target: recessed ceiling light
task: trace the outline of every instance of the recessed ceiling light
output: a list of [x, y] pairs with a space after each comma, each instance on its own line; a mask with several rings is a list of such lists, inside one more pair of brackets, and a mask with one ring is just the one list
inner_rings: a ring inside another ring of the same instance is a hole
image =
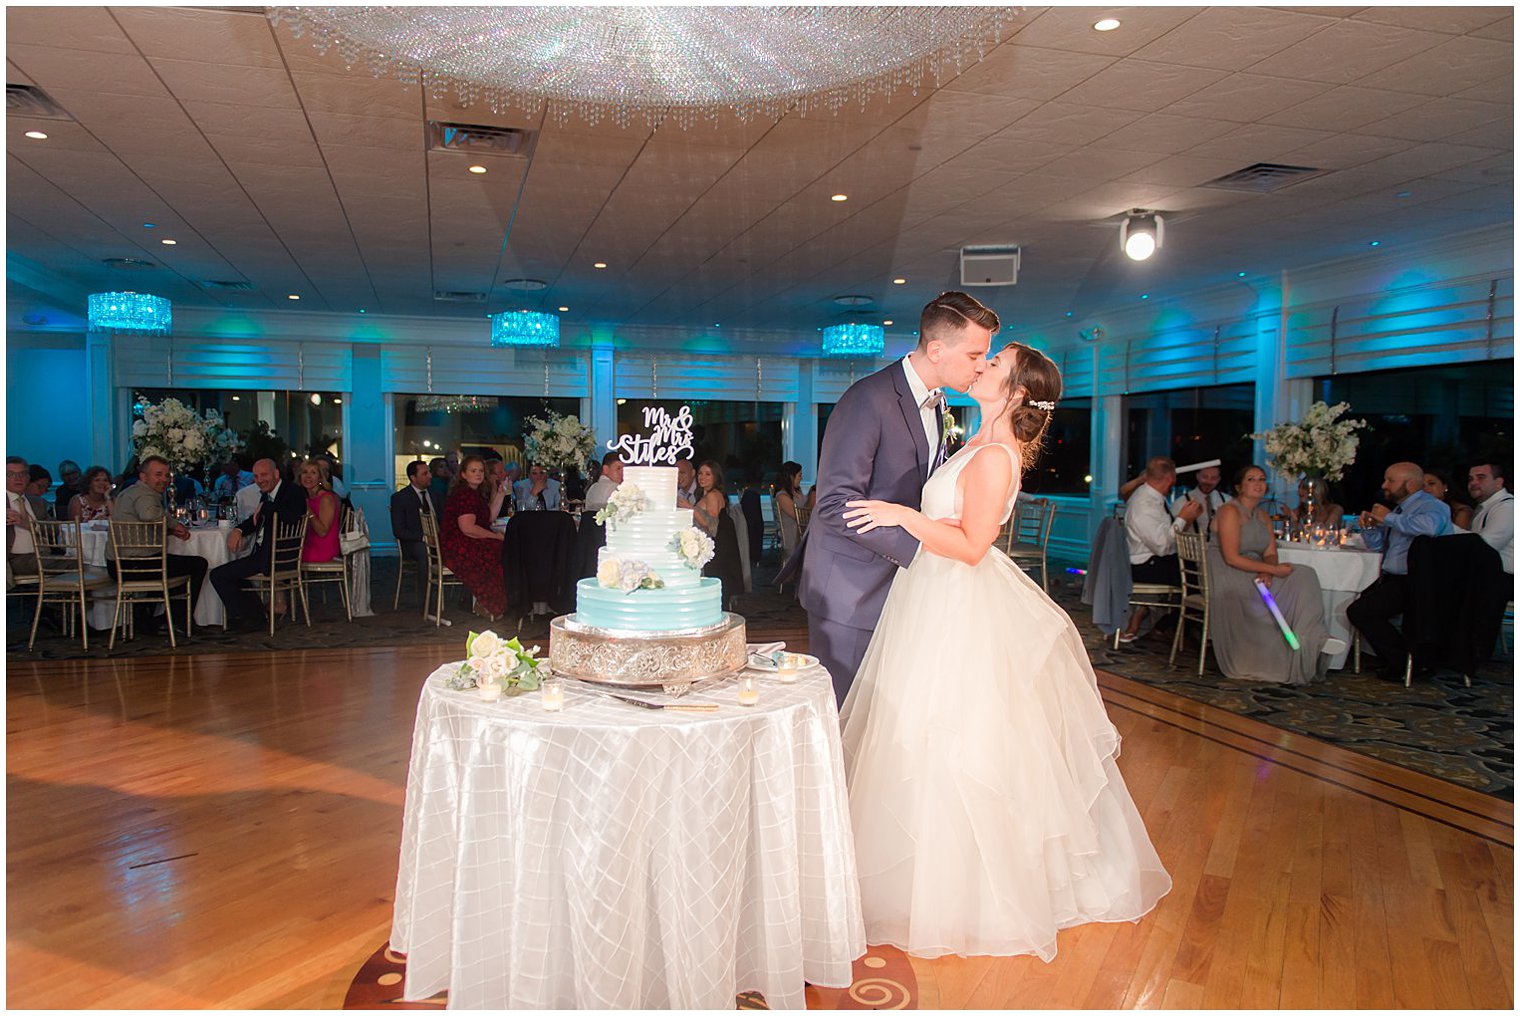
[[891, 319], [886, 319], [881, 323], [885, 326], [890, 326], [894, 324], [894, 321]]
[[300, 299], [300, 296], [297, 294], [289, 294], [288, 297], [289, 300], [295, 301]]
[[1369, 246], [1373, 247], [1377, 247], [1381, 245], [1381, 241], [1376, 240], [1369, 242]]
[[1121, 26], [1121, 22], [1117, 19], [1113, 18], [1105, 18], [1096, 22], [1093, 26], [1094, 30], [1101, 32], [1106, 32], [1115, 30]]
[[1146, 294], [1142, 294], [1141, 299], [1143, 300], [1147, 300], [1149, 299], [1149, 295], [1147, 292]]
[[475, 165], [468, 167], [470, 173], [477, 174], [483, 174], [487, 172], [487, 168], [479, 164]]
[[1240, 271], [1236, 273], [1238, 278], [1244, 278], [1247, 273], [1243, 271]]
[[358, 309], [358, 313], [363, 314], [367, 313], [365, 312], [367, 311], [363, 308]]
[[240, 401], [240, 396], [236, 395], [231, 396], [232, 401]]
[[1408, 190], [1404, 190], [1396, 193], [1395, 198], [1402, 199], [1409, 198], [1412, 194], [1412, 192]]
[[843, 202], [848, 200], [848, 195], [841, 193], [838, 193], [831, 195], [831, 200], [835, 202]]
[[893, 284], [900, 285], [906, 284], [907, 279], [899, 277], [892, 280]]
[[335, 397], [333, 400], [334, 404], [340, 404], [342, 403], [342, 399], [340, 398]]
[[176, 245], [178, 240], [167, 238], [161, 240], [161, 244], [166, 245]]
[[143, 228], [150, 229], [156, 228], [156, 224], [151, 222], [143, 222]]
[[48, 135], [41, 131], [33, 130], [25, 132], [25, 137], [36, 140], [43, 140], [47, 139]]
[[1073, 316], [1073, 312], [1069, 310], [1065, 312], [1065, 317], [1069, 318]]
[[568, 306], [559, 306], [558, 311], [562, 313], [570, 311]]
[[605, 269], [608, 267], [606, 262], [597, 262], [592, 265], [596, 269]]

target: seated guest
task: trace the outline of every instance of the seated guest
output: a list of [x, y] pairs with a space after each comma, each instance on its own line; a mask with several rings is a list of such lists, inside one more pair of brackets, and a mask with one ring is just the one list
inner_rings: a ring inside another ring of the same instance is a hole
[[[1289, 510], [1289, 518], [1303, 526], [1337, 527], [1343, 522], [1344, 508], [1331, 500], [1328, 484], [1321, 478], [1316, 477], [1302, 479], [1298, 486], [1298, 505]], [[1315, 503], [1314, 514], [1311, 519], [1308, 514], [1308, 503], [1311, 493]]]
[[[183, 541], [189, 540], [190, 534], [186, 527], [167, 515], [165, 508], [165, 494], [170, 482], [170, 466], [166, 460], [157, 456], [149, 456], [140, 463], [138, 481], [121, 492], [116, 499], [112, 511], [113, 522], [162, 523], [168, 536]], [[166, 573], [172, 578], [182, 575], [190, 577], [190, 601], [192, 612], [207, 572], [207, 560], [197, 555], [169, 553], [166, 558]], [[114, 579], [118, 574], [114, 543], [107, 542], [107, 568]], [[129, 556], [151, 556], [155, 552], [144, 549], [130, 549], [124, 552]]]
[[1423, 489], [1433, 497], [1446, 504], [1451, 512], [1453, 526], [1465, 530], [1470, 530], [1474, 512], [1473, 508], [1453, 496], [1450, 491], [1450, 484], [1444, 472], [1429, 469], [1424, 473]]
[[112, 502], [110, 496], [112, 481], [108, 470], [99, 465], [90, 467], [84, 474], [81, 481], [82, 491], [74, 496], [66, 505], [67, 517], [74, 522], [88, 522], [111, 518]]
[[469, 455], [462, 461], [444, 506], [440, 531], [440, 546], [444, 565], [456, 575], [476, 598], [475, 613], [492, 621], [503, 615], [507, 605], [501, 553], [504, 536], [482, 524], [494, 518], [506, 493], [505, 489], [493, 489], [487, 480], [484, 462], [479, 456]]
[[713, 460], [706, 460], [695, 473], [698, 490], [693, 514], [695, 523], [715, 540], [715, 556], [702, 569], [703, 576], [719, 578], [722, 589], [722, 606], [724, 610], [731, 610], [733, 597], [744, 590], [743, 561], [735, 527], [729, 512], [721, 467]]
[[[485, 460], [487, 471], [487, 481], [492, 490], [512, 490], [511, 485], [508, 480], [508, 473], [506, 465], [500, 457], [490, 457]], [[497, 518], [510, 514], [512, 505], [511, 499], [504, 497]]]
[[263, 493], [256, 483], [251, 483], [237, 491], [232, 501], [234, 508], [234, 519], [239, 522], [252, 516], [257, 509], [262, 499]]
[[[1210, 629], [1216, 657], [1222, 672], [1232, 679], [1303, 685], [1322, 677], [1330, 656], [1347, 648], [1342, 641], [1328, 637], [1319, 582], [1315, 571], [1278, 562], [1275, 541], [1267, 513], [1260, 505], [1268, 490], [1265, 470], [1253, 465], [1237, 473], [1234, 499], [1220, 507], [1213, 524], [1214, 540], [1208, 551]], [[1269, 592], [1301, 644], [1298, 652], [1291, 649], [1254, 583], [1258, 578], [1269, 587]]]
[[1472, 466], [1469, 471], [1468, 492], [1477, 505], [1471, 520], [1470, 531], [1478, 534], [1499, 553], [1505, 573], [1513, 574], [1513, 494], [1503, 486], [1506, 476], [1504, 463], [1490, 462]]
[[[253, 464], [253, 478], [260, 497], [253, 511], [228, 533], [227, 548], [236, 555], [248, 541], [252, 541], [253, 552], [221, 565], [211, 571], [211, 581], [226, 609], [228, 628], [256, 628], [262, 626], [264, 608], [259, 597], [244, 584], [251, 576], [268, 573], [274, 551], [276, 522], [288, 525], [298, 522], [308, 509], [306, 494], [298, 485], [284, 480], [273, 460], [264, 457]], [[278, 614], [280, 605], [276, 603], [270, 606]]]
[[1452, 532], [1449, 508], [1423, 489], [1424, 471], [1416, 463], [1400, 462], [1387, 467], [1381, 490], [1387, 500], [1396, 506], [1391, 510], [1382, 503], [1361, 514], [1365, 546], [1383, 552], [1380, 576], [1347, 607], [1347, 617], [1378, 657], [1378, 677], [1402, 683], [1407, 651], [1401, 634], [1390, 620], [1405, 613], [1408, 591], [1408, 550], [1417, 535], [1442, 536]]
[[[1174, 513], [1166, 497], [1176, 480], [1175, 463], [1168, 457], [1153, 457], [1147, 464], [1144, 482], [1134, 489], [1130, 497], [1125, 517], [1132, 577], [1135, 583], [1165, 584], [1176, 585], [1180, 580], [1175, 538], [1177, 533], [1203, 513], [1203, 504], [1189, 500]], [[1120, 643], [1133, 642], [1138, 636], [1138, 630], [1147, 611], [1146, 607], [1134, 607], [1127, 628], [1120, 636]]]
[[36, 575], [38, 570], [30, 522], [38, 517], [26, 495], [26, 489], [30, 481], [29, 465], [24, 458], [12, 456], [7, 458], [6, 471], [7, 503], [7, 561], [9, 570], [14, 574]]
[[332, 561], [340, 557], [340, 534], [341, 504], [336, 494], [327, 488], [320, 461], [308, 459], [302, 462], [297, 471], [297, 479], [306, 496], [308, 524], [301, 559], [313, 563]]
[[439, 519], [441, 506], [432, 497], [429, 485], [430, 472], [426, 463], [419, 459], [409, 463], [407, 467], [408, 485], [391, 495], [390, 510], [392, 530], [403, 558], [412, 562], [419, 574], [418, 587], [420, 592], [430, 569], [427, 548], [424, 542], [421, 516], [428, 513], [435, 521]]
[[1218, 510], [1230, 500], [1230, 496], [1220, 486], [1222, 475], [1220, 467], [1210, 466], [1196, 471], [1195, 487], [1179, 498], [1173, 501], [1171, 506], [1174, 513], [1181, 508], [1186, 501], [1196, 502], [1202, 506], [1202, 512], [1190, 525], [1191, 529], [1202, 534], [1206, 540], [1210, 537], [1212, 524]]
[[430, 478], [430, 490], [436, 504], [444, 504], [449, 493], [452, 474], [449, 469], [445, 459], [441, 457], [435, 457], [429, 461]]
[[223, 464], [221, 473], [213, 484], [213, 494], [218, 501], [231, 501], [240, 490], [254, 485], [254, 477], [252, 473], [241, 469], [239, 463], [234, 459]]
[[586, 491], [584, 510], [588, 512], [594, 512], [606, 506], [612, 494], [622, 482], [624, 466], [617, 452], [607, 452], [602, 459], [600, 476]]
[[699, 495], [695, 466], [690, 458], [683, 458], [676, 461], [677, 473], [677, 508], [693, 508], [697, 503]]
[[35, 517], [42, 519], [50, 519], [54, 517], [53, 504], [47, 500], [46, 495], [52, 484], [51, 474], [42, 466], [32, 463], [29, 467], [29, 480], [26, 490], [26, 496], [32, 507]]
[[61, 518], [66, 516], [73, 497], [85, 491], [86, 487], [79, 465], [72, 460], [66, 460], [59, 463], [59, 477], [60, 485], [55, 492], [54, 502], [57, 515]]
[[788, 461], [782, 464], [773, 495], [773, 513], [782, 550], [782, 563], [788, 559], [800, 540], [801, 529], [799, 513], [801, 494], [802, 467], [799, 463]]
[[514, 493], [517, 510], [558, 510], [560, 506], [560, 483], [549, 476], [546, 468], [533, 462], [529, 467], [529, 476], [515, 484]]
[[317, 467], [320, 475], [322, 487], [334, 494], [345, 508], [352, 508], [345, 488], [341, 493], [338, 489], [342, 482], [333, 475], [331, 461], [327, 458], [321, 456], [311, 460]]

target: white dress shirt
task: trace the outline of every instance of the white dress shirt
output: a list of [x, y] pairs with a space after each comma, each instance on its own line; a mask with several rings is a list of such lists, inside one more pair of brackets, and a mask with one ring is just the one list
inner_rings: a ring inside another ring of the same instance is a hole
[[261, 495], [261, 489], [255, 484], [250, 484], [237, 490], [234, 499], [238, 520], [249, 518], [259, 506]]
[[586, 490], [584, 510], [589, 511], [597, 510], [606, 506], [610, 499], [611, 494], [620, 486], [611, 480], [609, 476], [603, 475]]
[[1500, 554], [1505, 572], [1513, 575], [1514, 496], [1508, 490], [1500, 488], [1477, 506], [1471, 525], [1471, 532], [1477, 533]]
[[1204, 511], [1196, 520], [1198, 531], [1207, 539], [1213, 516], [1230, 497], [1217, 487], [1206, 495], [1195, 488], [1171, 502], [1172, 509], [1174, 516], [1189, 501], [1196, 501], [1204, 506]]
[[905, 375], [911, 392], [920, 409], [920, 414], [928, 444], [930, 462], [933, 462], [940, 444], [939, 424], [933, 403], [925, 404], [931, 395], [942, 390], [928, 388], [913, 367], [909, 358], [905, 357], [902, 362]]
[[[12, 556], [31, 554], [35, 549], [30, 527], [24, 522], [14, 526], [14, 540], [9, 551]], [[25, 520], [37, 518], [25, 495], [7, 491], [8, 506], [10, 510], [15, 511]]]
[[1183, 520], [1172, 517], [1165, 496], [1148, 484], [1142, 484], [1131, 496], [1126, 505], [1125, 522], [1131, 564], [1140, 564], [1157, 556], [1168, 556], [1176, 553], [1176, 534], [1185, 524]]

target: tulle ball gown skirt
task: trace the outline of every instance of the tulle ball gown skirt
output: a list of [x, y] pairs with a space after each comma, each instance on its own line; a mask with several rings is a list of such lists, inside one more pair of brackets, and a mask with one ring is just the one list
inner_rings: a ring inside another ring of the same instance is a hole
[[1135, 921], [1150, 911], [1172, 886], [1115, 763], [1121, 741], [1103, 706], [1086, 649], [1068, 616], [1007, 557], [995, 549], [976, 567], [925, 553], [897, 577], [854, 685], [842, 709], [843, 739], [867, 937], [918, 956], [1034, 954], [1049, 962], [1060, 929], [1090, 922]]

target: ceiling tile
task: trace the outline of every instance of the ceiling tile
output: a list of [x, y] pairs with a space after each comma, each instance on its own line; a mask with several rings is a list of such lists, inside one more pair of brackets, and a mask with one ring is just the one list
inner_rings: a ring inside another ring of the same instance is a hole
[[1015, 44], [1000, 47], [953, 81], [955, 91], [1049, 100], [1056, 97], [1112, 64], [1116, 58]]
[[179, 58], [188, 53], [195, 54], [194, 59], [232, 66], [255, 66], [278, 69], [284, 66], [267, 18], [263, 14], [205, 8], [143, 7], [111, 7], [112, 13], [140, 52], [147, 57]]
[[1169, 154], [1182, 151], [1199, 143], [1235, 130], [1237, 125], [1231, 122], [1192, 117], [1182, 117], [1165, 114], [1153, 114], [1142, 118], [1101, 138], [1102, 146]]
[[[1029, 20], [1016, 37], [1016, 44], [1111, 56], [1126, 56], [1159, 38], [1203, 11], [1202, 7], [1158, 7], [1108, 9], [1085, 7], [1051, 7]], [[1111, 15], [1121, 19], [1121, 28], [1100, 33], [1091, 27], [1098, 20]]]
[[1494, 6], [1484, 7], [1453, 6], [1395, 7], [1390, 6], [1368, 7], [1353, 15], [1354, 20], [1452, 34], [1466, 34], [1507, 19], [1511, 8]]
[[1063, 102], [1155, 112], [1202, 89], [1226, 76], [1224, 71], [1128, 59], [1119, 61], [1066, 92], [1059, 99]]
[[1173, 115], [1201, 117], [1247, 123], [1320, 95], [1329, 90], [1330, 85], [1319, 82], [1309, 82], [1237, 72], [1173, 103], [1163, 111]]
[[1429, 95], [1450, 95], [1495, 81], [1508, 81], [1512, 79], [1514, 53], [1511, 43], [1475, 38], [1457, 38], [1357, 80], [1358, 86], [1413, 92]]
[[166, 97], [169, 93], [148, 64], [138, 55], [20, 45], [8, 41], [7, 50], [10, 63], [20, 69], [45, 91], [81, 91], [159, 97]]
[[63, 47], [71, 50], [128, 55], [137, 55], [137, 50], [121, 30], [110, 9], [99, 6], [16, 6], [7, 6], [5, 13], [5, 35], [8, 49], [23, 46]]
[[1049, 101], [1002, 132], [996, 137], [1078, 146], [1088, 144], [1140, 119], [1140, 113], [1133, 111], [1095, 108], [1080, 105]]
[[1244, 165], [1256, 162], [1282, 162], [1288, 153], [1314, 143], [1336, 137], [1331, 132], [1257, 124], [1252, 124], [1239, 127], [1232, 131], [1185, 150], [1188, 156], [1233, 159]]
[[1340, 86], [1314, 98], [1263, 118], [1267, 123], [1316, 129], [1346, 131], [1384, 119], [1420, 104], [1420, 98], [1405, 93], [1348, 86]]
[[1338, 22], [1252, 66], [1252, 73], [1345, 84], [1434, 47], [1448, 40], [1447, 36], [1404, 28], [1366, 23]]
[[298, 107], [299, 103], [289, 77], [283, 68], [229, 65], [190, 60], [151, 58], [151, 65], [175, 95], [182, 100], [190, 100], [276, 107]]
[[1443, 98], [1434, 100], [1391, 117], [1361, 126], [1358, 131], [1364, 133], [1420, 141], [1435, 141], [1499, 121], [1507, 128], [1511, 139], [1513, 135], [1511, 122], [1512, 109], [1498, 103]]
[[1139, 59], [1229, 70], [1243, 70], [1333, 24], [1333, 20], [1322, 16], [1254, 8], [1214, 8], [1209, 8], [1134, 54]]

